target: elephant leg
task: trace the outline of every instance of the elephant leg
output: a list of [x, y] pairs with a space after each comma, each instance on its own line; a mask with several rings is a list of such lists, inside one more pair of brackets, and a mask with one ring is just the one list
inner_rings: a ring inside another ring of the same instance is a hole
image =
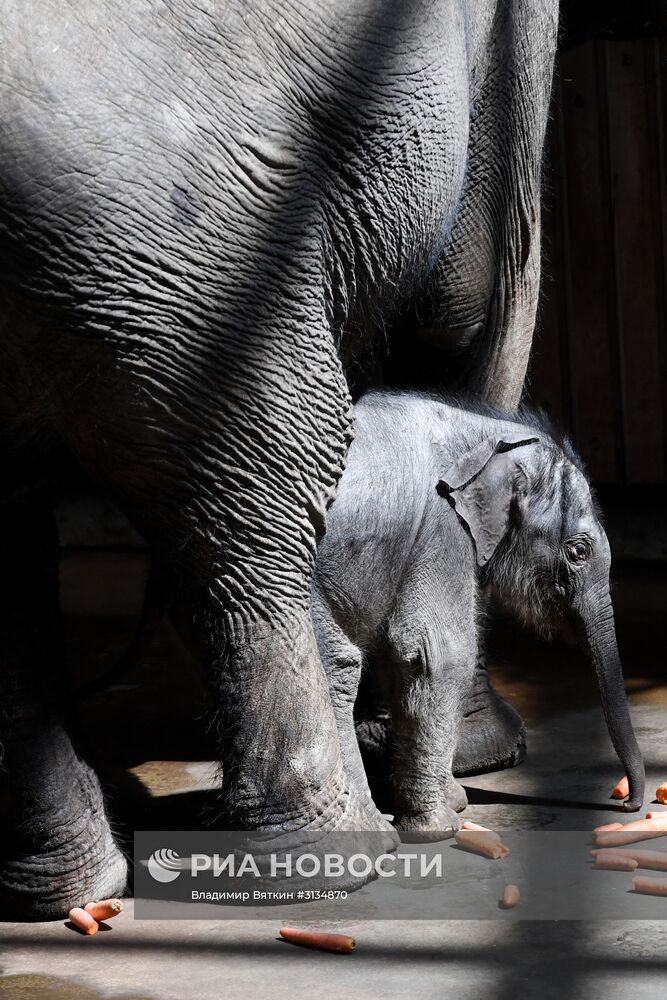
[[415, 336], [406, 337], [395, 364], [397, 382], [422, 388], [438, 387], [445, 377], [449, 389], [485, 399], [493, 405], [514, 412], [520, 403], [530, 354], [539, 299], [541, 255], [541, 180], [542, 154], [550, 100], [552, 72], [558, 37], [558, 4], [539, 1], [528, 4], [495, 4], [482, 48], [484, 64], [475, 66], [475, 112], [470, 121], [465, 182], [449, 240], [431, 276], [428, 292], [415, 311]]
[[[465, 808], [467, 801], [464, 790], [453, 777], [453, 761], [463, 706], [472, 679], [477, 649], [472, 587], [463, 587], [447, 601], [445, 592], [416, 585], [421, 576], [418, 568], [415, 577], [409, 580], [388, 627], [389, 660], [378, 676], [391, 711], [393, 760], [394, 821], [397, 829], [411, 831], [426, 839], [458, 828], [457, 812]], [[441, 612], [443, 605], [452, 611], [444, 617]], [[469, 621], [472, 627], [466, 630], [459, 623]]]
[[43, 494], [25, 494], [0, 504], [0, 657], [0, 919], [59, 919], [81, 901], [123, 894], [127, 863], [114, 843], [105, 813], [100, 785], [94, 772], [76, 755], [66, 728], [64, 700], [64, 648], [58, 604], [58, 548], [57, 535], [50, 504]]
[[526, 727], [519, 713], [505, 700], [494, 691], [489, 679], [484, 650], [480, 648], [473, 683], [466, 702], [454, 759], [454, 774], [461, 776], [500, 770], [516, 766], [524, 760], [526, 752]]
[[239, 830], [373, 831], [375, 819], [345, 773], [327, 681], [317, 649], [310, 611], [310, 593], [317, 534], [324, 530], [325, 512], [343, 468], [351, 434], [351, 407], [344, 377], [331, 336], [314, 324], [300, 335], [302, 321], [291, 316], [280, 323], [280, 332], [259, 316], [242, 337], [236, 328], [211, 331], [174, 356], [171, 338], [144, 338], [142, 366], [128, 366], [122, 399], [114, 383], [97, 382], [94, 400], [78, 396], [81, 406], [96, 406], [96, 436], [89, 435], [85, 422], [68, 429], [68, 443], [85, 469], [102, 481], [149, 544], [174, 599], [173, 621], [202, 657], [215, 703], [214, 731], [218, 738], [223, 780], [218, 823]]
[[[320, 662], [309, 616], [292, 618], [262, 634], [252, 635], [246, 645], [233, 644], [219, 634], [204, 628], [206, 657], [211, 668], [214, 696], [217, 703], [216, 729], [219, 733], [223, 780], [222, 821], [231, 829], [354, 831], [384, 830], [386, 826], [357, 775], [349, 776], [341, 750], [327, 679]], [[210, 621], [212, 607], [204, 610], [204, 619]]]
[[468, 802], [463, 788], [454, 780], [452, 768], [461, 704], [460, 692], [465, 690], [472, 670], [466, 660], [433, 663], [428, 654], [420, 654], [415, 658], [401, 661], [393, 666], [391, 706], [394, 750], [394, 784], [395, 824], [399, 830], [412, 831], [426, 837], [459, 828], [456, 813], [464, 809]]
[[[453, 774], [458, 777], [500, 770], [516, 766], [526, 758], [526, 726], [519, 713], [504, 699], [496, 693], [489, 679], [484, 650], [480, 649], [477, 661], [472, 685], [467, 697], [459, 730], [453, 765]], [[381, 701], [372, 696], [366, 698], [363, 704], [357, 706], [356, 735], [362, 759], [371, 783], [373, 789], [392, 768], [391, 751], [393, 738], [391, 713]], [[375, 792], [377, 802], [382, 802], [382, 791]]]
[[349, 779], [367, 806], [369, 815], [374, 821], [373, 829], [393, 829], [376, 807], [370, 790], [355, 731], [354, 708], [363, 667], [363, 655], [360, 649], [349, 640], [329, 614], [326, 604], [313, 595], [312, 612], [319, 651], [327, 677], [339, 738], [344, 767]]

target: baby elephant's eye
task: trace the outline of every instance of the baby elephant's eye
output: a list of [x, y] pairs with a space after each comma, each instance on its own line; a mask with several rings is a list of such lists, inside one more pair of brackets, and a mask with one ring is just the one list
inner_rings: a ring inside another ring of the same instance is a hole
[[578, 563], [583, 563], [588, 559], [590, 552], [589, 547], [583, 542], [575, 542], [568, 545], [566, 550], [568, 558], [573, 562]]

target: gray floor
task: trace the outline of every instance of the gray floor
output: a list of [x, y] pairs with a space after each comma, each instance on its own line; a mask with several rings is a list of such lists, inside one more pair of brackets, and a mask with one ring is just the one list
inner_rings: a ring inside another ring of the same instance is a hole
[[[305, 951], [276, 940], [281, 915], [259, 921], [134, 921], [132, 904], [96, 938], [80, 937], [59, 921], [47, 924], [0, 924], [0, 998], [143, 997], [159, 1000], [202, 998], [402, 998], [455, 996], [473, 1000], [514, 1000], [516, 996], [576, 1000], [664, 997], [667, 966], [667, 898], [629, 897], [630, 879], [623, 876], [597, 920], [519, 920], [521, 909], [486, 920], [337, 922], [328, 926], [354, 934], [359, 945], [355, 954], [345, 957]], [[607, 797], [619, 774], [589, 674], [575, 651], [564, 646], [545, 647], [521, 633], [504, 632], [495, 655], [497, 684], [521, 709], [529, 723], [529, 758], [513, 771], [467, 779], [470, 819], [505, 830], [590, 830], [595, 824], [617, 818]], [[106, 785], [114, 790], [119, 823], [140, 828], [193, 824], [214, 775], [210, 752], [197, 721], [204, 698], [196, 676], [168, 636], [158, 640], [148, 662], [116, 689], [86, 705], [85, 719], [94, 743], [99, 721], [122, 717], [124, 738], [96, 749]], [[620, 637], [635, 723], [648, 768], [647, 807], [656, 785], [667, 778], [667, 685], [662, 638], [667, 579], [660, 570], [628, 570], [620, 576], [616, 597]], [[74, 557], [64, 572], [74, 682], [110, 662], [127, 641], [141, 574], [135, 555], [83, 567]], [[102, 618], [89, 585], [76, 592], [82, 573], [89, 583], [93, 569], [109, 584], [125, 573], [136, 585], [117, 588], [115, 612]], [[530, 868], [523, 871], [522, 893], [530, 894]], [[631, 902], [633, 919], [618, 919]]]
[[665, 997], [667, 928], [662, 922], [520, 923], [507, 926], [499, 922], [368, 923], [345, 927], [357, 937], [358, 949], [353, 955], [343, 956], [299, 950], [276, 940], [276, 923], [134, 923], [129, 910], [108, 933], [85, 939], [76, 937], [59, 925], [38, 925], [24, 931], [12, 929], [3, 945], [0, 996], [19, 1000], [64, 1000], [103, 997], [190, 998], [246, 997], [261, 1000], [294, 1000], [317, 997], [405, 1000], [456, 997], [467, 1000], [515, 1000], [516, 996], [546, 1000], [624, 1000], [631, 995], [651, 1000]]

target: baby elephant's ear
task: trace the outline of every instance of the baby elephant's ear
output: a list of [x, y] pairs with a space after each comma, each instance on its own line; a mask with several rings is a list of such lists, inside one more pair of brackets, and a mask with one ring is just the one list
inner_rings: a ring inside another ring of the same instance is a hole
[[489, 561], [509, 526], [510, 510], [517, 470], [519, 456], [514, 453], [516, 449], [539, 442], [539, 438], [516, 434], [507, 434], [499, 438], [486, 439], [458, 459], [447, 471], [437, 487], [438, 493], [448, 499], [467, 526], [475, 544], [478, 565], [482, 567]]

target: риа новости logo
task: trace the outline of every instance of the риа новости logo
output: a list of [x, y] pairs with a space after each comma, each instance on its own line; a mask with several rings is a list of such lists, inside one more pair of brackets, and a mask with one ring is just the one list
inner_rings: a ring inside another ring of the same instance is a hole
[[173, 881], [181, 874], [182, 866], [182, 862], [179, 855], [175, 851], [168, 849], [160, 849], [152, 853], [147, 863], [148, 871], [155, 880], [162, 883], [168, 883]]

